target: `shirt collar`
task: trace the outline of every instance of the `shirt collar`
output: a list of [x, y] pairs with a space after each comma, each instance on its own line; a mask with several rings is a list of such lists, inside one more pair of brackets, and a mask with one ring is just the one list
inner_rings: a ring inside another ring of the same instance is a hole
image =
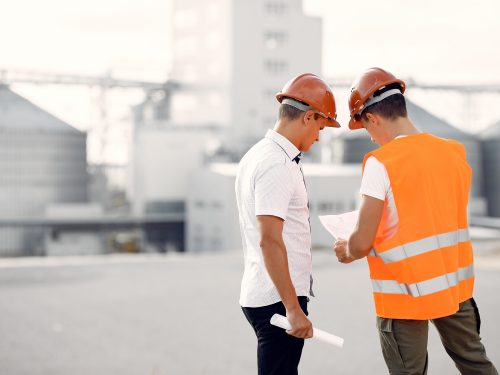
[[292, 142], [282, 135], [275, 131], [271, 129], [269, 129], [264, 137], [271, 140], [278, 144], [284, 151], [291, 160], [295, 159], [298, 155], [302, 155], [300, 151]]

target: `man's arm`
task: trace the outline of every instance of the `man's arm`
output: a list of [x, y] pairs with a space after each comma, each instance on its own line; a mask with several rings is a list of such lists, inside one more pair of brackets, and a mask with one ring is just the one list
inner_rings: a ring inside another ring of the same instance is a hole
[[256, 217], [260, 231], [260, 246], [262, 250], [263, 258], [267, 271], [277, 290], [286, 309], [286, 314], [292, 328], [288, 333], [293, 336], [300, 338], [308, 338], [312, 337], [312, 324], [301, 309], [290, 275], [286, 249], [282, 235], [284, 221], [280, 218], [275, 216], [261, 215]]
[[338, 240], [335, 244], [334, 248], [339, 261], [343, 263], [349, 263], [354, 260], [364, 258], [370, 251], [374, 242], [381, 219], [384, 206], [384, 201], [366, 195], [362, 195], [362, 200], [359, 215], [358, 222], [355, 229], [351, 235], [348, 241], [344, 240]]

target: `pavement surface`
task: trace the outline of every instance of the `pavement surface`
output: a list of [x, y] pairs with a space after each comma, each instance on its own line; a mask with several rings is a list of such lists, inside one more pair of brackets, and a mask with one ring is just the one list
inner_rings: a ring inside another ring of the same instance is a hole
[[[215, 254], [115, 255], [88, 257], [0, 259], [0, 374], [60, 375], [101, 374], [197, 375], [201, 374], [238, 375], [256, 374], [256, 340], [238, 305], [239, 286], [243, 266], [241, 252]], [[313, 252], [316, 297], [309, 305], [311, 319], [316, 326], [345, 338], [344, 348], [340, 349], [312, 340], [306, 342], [300, 367], [300, 374], [387, 374], [379, 346], [366, 261], [360, 261], [347, 265], [338, 264], [331, 252], [322, 250]], [[500, 367], [500, 255], [488, 254], [476, 257], [476, 284], [475, 295], [482, 317], [482, 335], [489, 357]], [[442, 347], [434, 327], [430, 326], [429, 358], [429, 374], [445, 375], [458, 373]]]

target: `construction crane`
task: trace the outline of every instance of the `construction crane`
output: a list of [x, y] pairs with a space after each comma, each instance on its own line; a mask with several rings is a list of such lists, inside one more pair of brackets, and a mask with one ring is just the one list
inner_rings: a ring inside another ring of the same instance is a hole
[[147, 90], [167, 90], [177, 88], [177, 84], [171, 81], [163, 82], [156, 82], [133, 80], [128, 80], [113, 78], [110, 70], [106, 75], [98, 76], [52, 73], [29, 71], [0, 69], [0, 83], [8, 85], [18, 83], [57, 85], [78, 85], [92, 87], [98, 87], [106, 89], [121, 88], [137, 88]]
[[[166, 95], [170, 95], [174, 90], [182, 90], [181, 85], [171, 80], [164, 82], [155, 82], [136, 80], [119, 79], [112, 77], [110, 70], [105, 75], [99, 76], [68, 74], [15, 70], [0, 69], [0, 84], [8, 85], [21, 84], [46, 85], [77, 86], [82, 86], [90, 88], [98, 87], [99, 91], [98, 110], [100, 119], [98, 125], [88, 130], [90, 132], [99, 131], [99, 145], [98, 160], [102, 161], [107, 145], [108, 134], [110, 126], [108, 115], [108, 95], [110, 90], [117, 89], [138, 89], [143, 90], [145, 99], [154, 92], [161, 91]], [[188, 89], [188, 85], [184, 85], [184, 89]]]
[[[500, 94], [500, 83], [496, 84], [427, 84], [417, 81], [410, 77], [409, 78], [403, 79], [407, 87], [412, 89], [425, 90], [446, 91], [471, 94], [486, 93]], [[350, 88], [355, 78], [342, 77], [340, 78], [333, 78], [328, 80], [332, 87], [345, 88]]]
[[[96, 87], [100, 89], [99, 102], [100, 121], [98, 129], [94, 128], [89, 131], [100, 131], [100, 157], [101, 161], [105, 150], [110, 125], [108, 119], [108, 91], [115, 89], [138, 89], [143, 90], [145, 99], [149, 97], [155, 92], [161, 91], [165, 94], [167, 106], [174, 92], [183, 91], [195, 91], [211, 90], [215, 88], [197, 84], [193, 84], [171, 80], [160, 82], [120, 79], [113, 77], [110, 71], [100, 76], [52, 73], [32, 71], [0, 69], [0, 84], [10, 85], [17, 84], [52, 85]], [[455, 92], [465, 96], [465, 112], [470, 114], [473, 103], [472, 96], [485, 93], [500, 94], [500, 84], [472, 84], [468, 85], [460, 84], [427, 84], [416, 81], [410, 77], [404, 81], [411, 90], [440, 91]], [[350, 88], [353, 80], [348, 77], [338, 77], [328, 80], [334, 88]]]

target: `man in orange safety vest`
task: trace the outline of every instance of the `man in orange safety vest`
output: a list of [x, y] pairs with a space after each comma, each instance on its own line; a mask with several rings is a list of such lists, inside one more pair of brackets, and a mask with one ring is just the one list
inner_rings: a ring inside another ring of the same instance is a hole
[[480, 321], [478, 309], [473, 297], [474, 276], [473, 255], [467, 220], [467, 210], [472, 171], [466, 160], [464, 146], [456, 141], [441, 138], [419, 131], [408, 118], [404, 95], [405, 83], [390, 73], [379, 68], [370, 68], [354, 82], [349, 99], [350, 116], [349, 129], [365, 128], [379, 148], [364, 157], [361, 190], [362, 198], [357, 226], [348, 240], [338, 240], [334, 247], [338, 260], [344, 264], [367, 256], [369, 266], [382, 351], [390, 374], [427, 374], [427, 359], [428, 320], [432, 321], [439, 332], [444, 347], [462, 374], [499, 374], [487, 356], [479, 335]]

